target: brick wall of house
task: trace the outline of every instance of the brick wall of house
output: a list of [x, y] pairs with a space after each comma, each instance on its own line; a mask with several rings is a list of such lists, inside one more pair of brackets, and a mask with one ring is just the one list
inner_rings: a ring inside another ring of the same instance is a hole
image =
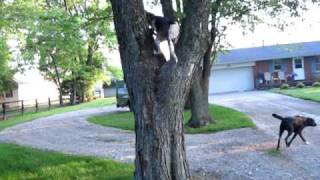
[[306, 80], [310, 80], [311, 81], [315, 79], [312, 73], [311, 65], [310, 60], [310, 59], [306, 57], [304, 58], [304, 62], [305, 76]]
[[257, 84], [256, 80], [259, 74], [260, 73], [269, 72], [270, 70], [270, 61], [257, 61], [255, 66], [254, 67], [254, 79], [255, 77], [254, 82], [255, 88], [257, 88]]
[[270, 62], [268, 61], [257, 61], [256, 64], [255, 68], [254, 66], [254, 71], [255, 77], [260, 73], [269, 72], [270, 70]]

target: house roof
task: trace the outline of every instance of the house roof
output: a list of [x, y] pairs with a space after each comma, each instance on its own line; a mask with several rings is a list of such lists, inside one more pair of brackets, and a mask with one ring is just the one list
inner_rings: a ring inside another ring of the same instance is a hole
[[250, 62], [266, 60], [281, 59], [296, 57], [298, 57], [320, 55], [320, 41], [315, 41], [311, 42], [304, 42], [300, 43], [286, 44], [267, 46], [248, 48], [234, 49], [229, 51], [223, 52], [218, 55], [217, 64], [234, 63]]

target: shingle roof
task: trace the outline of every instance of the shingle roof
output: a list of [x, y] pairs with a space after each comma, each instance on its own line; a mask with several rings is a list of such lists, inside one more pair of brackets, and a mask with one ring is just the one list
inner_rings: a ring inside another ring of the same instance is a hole
[[249, 48], [234, 49], [226, 52], [221, 53], [218, 55], [217, 64], [224, 63], [234, 63], [249, 62], [267, 60], [279, 59], [296, 57], [309, 56], [320, 55], [320, 41], [314, 41], [312, 42], [307, 42], [288, 44], [276, 45], [259, 47]]

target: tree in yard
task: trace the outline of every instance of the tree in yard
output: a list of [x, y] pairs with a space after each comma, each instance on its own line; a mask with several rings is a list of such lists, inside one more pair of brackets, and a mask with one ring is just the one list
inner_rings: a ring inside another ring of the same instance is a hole
[[[208, 88], [208, 78], [210, 74], [210, 68], [212, 65], [212, 52], [216, 53], [218, 47], [215, 43], [219, 42], [219, 31], [221, 28], [213, 17], [225, 18], [229, 17], [233, 22], [244, 21], [243, 17], [253, 18], [258, 16], [247, 15], [258, 7], [261, 9], [265, 8], [270, 14], [284, 10], [290, 10], [300, 8], [301, 6], [295, 7], [301, 1], [218, 1], [193, 0], [183, 1], [183, 6], [178, 6], [178, 10], [183, 9], [182, 13], [178, 13], [181, 20], [181, 35], [175, 49], [179, 61], [176, 65], [171, 61], [166, 63], [159, 57], [153, 55], [153, 45], [154, 41], [148, 29], [142, 1], [136, 0], [112, 0], [115, 24], [125, 79], [128, 85], [130, 97], [132, 101], [135, 118], [136, 146], [136, 170], [135, 175], [136, 179], [191, 179], [185, 153], [183, 133], [183, 118], [182, 113], [185, 100], [189, 92], [192, 76], [198, 74], [202, 77], [194, 77], [201, 79], [205, 78], [206, 82], [197, 84], [197, 87], [205, 87], [199, 99], [207, 102], [200, 107], [207, 106]], [[166, 1], [161, 1], [164, 15], [171, 18], [173, 15], [172, 1]], [[209, 23], [213, 28], [209, 30]], [[252, 6], [258, 2], [258, 6]], [[208, 68], [204, 72], [202, 68]]]
[[102, 45], [106, 46], [108, 48], [112, 47], [116, 41], [114, 31], [111, 27], [112, 18], [111, 13], [111, 6], [109, 2], [104, 3], [101, 1], [94, 1], [82, 0], [80, 1], [64, 1], [63, 7], [68, 11], [69, 16], [81, 18], [82, 22], [81, 27], [83, 33], [86, 40], [86, 44], [85, 55], [82, 64], [83, 67], [78, 77], [74, 77], [80, 81], [73, 81], [80, 84], [80, 96], [83, 102], [84, 98], [91, 99], [92, 97], [92, 91], [97, 80], [105, 80], [105, 74], [108, 67], [104, 70], [103, 66], [105, 59], [99, 51]]
[[16, 83], [14, 82], [13, 77], [15, 71], [10, 67], [9, 63], [11, 59], [9, 49], [6, 43], [6, 41], [4, 37], [2, 37], [1, 32], [0, 30], [0, 95], [5, 92], [9, 90], [11, 90], [16, 87]]
[[[129, 93], [133, 108], [135, 118], [136, 148], [136, 158], [135, 163], [136, 167], [135, 176], [136, 179], [192, 179], [186, 157], [183, 129], [183, 112], [186, 97], [189, 91], [193, 74], [201, 60], [209, 44], [208, 40], [210, 37], [208, 20], [211, 9], [210, 0], [190, 0], [185, 2], [185, 17], [182, 22], [181, 29], [181, 34], [175, 49], [178, 60], [177, 64], [172, 60], [166, 63], [163, 58], [153, 54], [154, 40], [148, 26], [142, 0], [112, 0], [112, 5], [121, 58], [125, 79], [128, 85]], [[165, 7], [173, 11], [172, 3]]]
[[4, 8], [3, 2], [0, 1], [0, 95], [6, 91], [14, 89], [17, 85], [15, 81], [14, 80], [14, 75], [16, 70], [11, 67], [10, 65], [12, 57], [11, 58], [11, 53], [7, 43], [7, 33], [9, 24], [10, 24], [7, 19], [3, 18], [5, 15], [3, 10]]
[[[78, 19], [69, 17], [60, 9], [50, 9], [45, 12], [38, 14], [39, 19], [35, 25], [31, 26], [29, 30], [26, 34], [26, 43], [23, 50], [24, 55], [24, 59], [37, 64], [39, 69], [46, 78], [53, 81], [58, 86], [60, 104], [63, 104], [63, 100], [62, 83], [64, 79], [72, 78], [77, 70], [80, 69], [79, 62], [80, 64], [79, 52], [81, 52], [84, 43], [81, 39], [81, 35], [79, 31], [80, 25]], [[36, 55], [40, 56], [38, 62], [34, 62]]]
[[83, 101], [92, 97], [92, 91], [96, 82], [105, 78], [105, 73], [104, 62], [106, 58], [102, 57], [100, 46], [103, 45], [110, 48], [115, 42], [115, 38], [114, 31], [111, 27], [112, 20], [110, 3], [102, 3], [99, 1], [90, 1], [86, 0], [74, 1], [25, 1], [15, 1], [6, 3], [4, 7], [6, 14], [5, 18], [9, 21], [16, 20], [11, 27], [14, 34], [18, 34], [21, 41], [21, 49], [24, 59], [37, 67], [46, 78], [54, 82], [58, 86], [60, 103], [63, 103], [62, 97], [64, 93], [70, 94], [71, 104], [75, 104], [78, 96]]
[[[225, 33], [229, 25], [235, 24], [239, 24], [246, 30], [254, 30], [254, 27], [259, 23], [263, 22], [261, 16], [263, 11], [265, 16], [268, 16], [278, 20], [273, 25], [283, 28], [286, 24], [280, 16], [286, 13], [291, 17], [296, 17], [300, 15], [301, 11], [305, 10], [307, 1], [315, 3], [319, 1], [315, 0], [310, 0], [298, 1], [294, 0], [260, 1], [225, 0], [216, 0], [211, 2], [212, 9], [209, 21], [211, 24], [210, 42], [201, 62], [197, 68], [193, 78], [189, 97], [191, 110], [192, 114], [191, 119], [188, 124], [191, 127], [197, 128], [205, 126], [212, 122], [213, 120], [208, 110], [209, 79], [213, 63], [217, 56], [217, 53], [225, 48], [224, 39], [227, 35]], [[178, 15], [184, 12], [178, 11]]]

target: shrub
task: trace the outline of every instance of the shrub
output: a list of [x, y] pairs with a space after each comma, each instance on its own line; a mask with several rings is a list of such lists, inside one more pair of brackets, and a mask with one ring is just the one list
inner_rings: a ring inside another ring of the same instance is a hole
[[281, 85], [280, 88], [281, 89], [288, 89], [290, 87], [289, 84], [285, 83]]
[[303, 82], [299, 82], [296, 86], [298, 88], [304, 88], [305, 86]]
[[311, 85], [314, 87], [320, 87], [320, 82], [315, 82]]

